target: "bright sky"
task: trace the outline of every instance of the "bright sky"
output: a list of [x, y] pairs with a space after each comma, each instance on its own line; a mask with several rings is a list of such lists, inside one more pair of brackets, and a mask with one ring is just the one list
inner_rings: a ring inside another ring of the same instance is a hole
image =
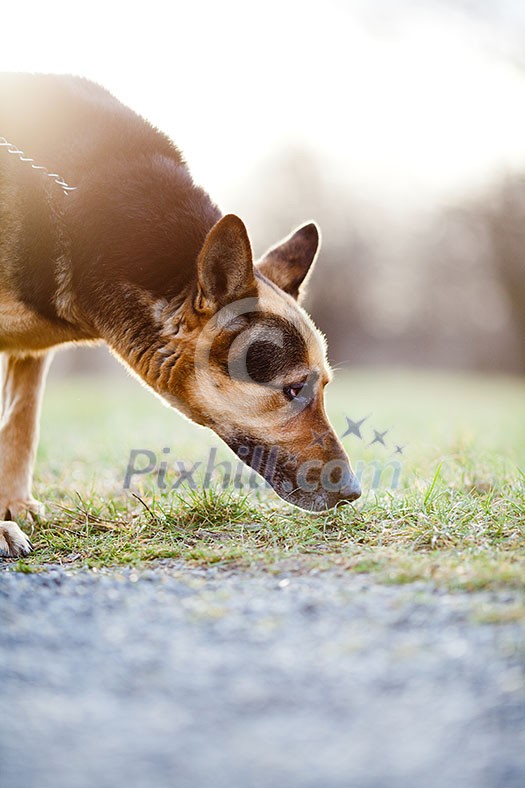
[[254, 185], [246, 181], [259, 163], [281, 145], [301, 145], [332, 161], [338, 176], [376, 200], [412, 202], [478, 183], [497, 168], [525, 165], [525, 80], [518, 70], [487, 45], [487, 27], [481, 35], [480, 26], [447, 5], [351, 1], [266, 0], [258, 4], [233, 0], [184, 2], [116, 2], [95, 0], [85, 3], [28, 0], [11, 15], [3, 13], [0, 34], [0, 70], [78, 73], [96, 80], [171, 135], [186, 155], [195, 176], [226, 209], [230, 195]]

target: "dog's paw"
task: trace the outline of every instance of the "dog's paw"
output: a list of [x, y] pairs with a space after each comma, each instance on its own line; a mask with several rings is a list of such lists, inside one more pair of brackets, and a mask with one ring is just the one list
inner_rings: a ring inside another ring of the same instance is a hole
[[0, 521], [0, 556], [7, 557], [23, 557], [28, 555], [33, 548], [30, 540], [28, 537], [15, 522], [9, 521]]
[[43, 517], [45, 513], [45, 506], [40, 502], [30, 497], [26, 499], [13, 499], [1, 504], [1, 509], [5, 517], [11, 520], [18, 519], [25, 519], [39, 517]]

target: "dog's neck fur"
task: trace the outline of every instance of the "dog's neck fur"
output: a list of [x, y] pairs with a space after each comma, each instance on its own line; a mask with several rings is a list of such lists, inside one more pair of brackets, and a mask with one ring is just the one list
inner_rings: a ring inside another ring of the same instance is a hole
[[[182, 338], [178, 335], [177, 324], [182, 321], [185, 301], [184, 294], [176, 303], [155, 299], [147, 292], [126, 282], [118, 290], [98, 304], [96, 314], [92, 313], [99, 335], [120, 358], [145, 382], [159, 394], [165, 394], [172, 389], [176, 375], [175, 367], [179, 361]], [[165, 315], [159, 314], [161, 304], [166, 302]]]
[[[138, 376], [159, 393], [173, 386], [173, 370], [178, 358], [177, 328], [182, 320], [183, 305], [197, 292], [197, 258], [209, 231], [222, 215], [206, 193], [194, 184], [185, 166], [165, 156], [154, 155], [134, 165], [134, 179], [118, 177], [121, 164], [114, 165], [111, 188], [105, 189], [101, 181], [109, 178], [106, 170], [69, 198], [63, 214], [63, 223], [68, 235], [66, 257], [57, 267], [59, 286], [55, 305], [59, 316], [93, 339], [103, 339]], [[125, 184], [125, 195], [119, 187], [121, 182]]]

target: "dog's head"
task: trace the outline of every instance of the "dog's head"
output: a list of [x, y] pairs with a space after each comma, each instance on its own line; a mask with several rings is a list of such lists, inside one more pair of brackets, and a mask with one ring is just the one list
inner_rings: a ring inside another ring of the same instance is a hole
[[269, 252], [254, 266], [247, 230], [238, 217], [229, 215], [222, 218], [209, 233], [198, 260], [195, 288], [175, 317], [173, 329], [178, 361], [161, 394], [193, 420], [214, 430], [242, 460], [259, 472], [282, 498], [304, 509], [319, 511], [359, 498], [360, 489], [344, 449], [329, 422], [324, 407], [324, 389], [331, 376], [326, 357], [324, 339], [299, 304], [300, 290], [315, 260], [319, 244], [319, 233], [315, 224], [306, 224]]

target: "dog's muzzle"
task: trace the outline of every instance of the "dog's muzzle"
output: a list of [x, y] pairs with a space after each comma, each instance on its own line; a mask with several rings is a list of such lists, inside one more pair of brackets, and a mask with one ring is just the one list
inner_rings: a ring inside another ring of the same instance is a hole
[[[256, 470], [271, 486], [282, 499], [302, 509], [313, 512], [326, 511], [340, 505], [350, 504], [361, 496], [361, 486], [346, 457], [342, 452], [325, 463], [316, 458], [310, 468], [308, 459], [302, 464], [297, 457], [280, 448], [259, 444], [243, 435], [240, 439], [227, 441], [230, 446], [245, 463]], [[337, 481], [333, 481], [330, 474], [326, 472], [334, 461], [338, 463], [339, 473]]]
[[361, 496], [362, 492], [360, 484], [356, 476], [353, 472], [349, 480], [339, 492], [339, 503], [343, 504], [352, 502], [356, 500]]

